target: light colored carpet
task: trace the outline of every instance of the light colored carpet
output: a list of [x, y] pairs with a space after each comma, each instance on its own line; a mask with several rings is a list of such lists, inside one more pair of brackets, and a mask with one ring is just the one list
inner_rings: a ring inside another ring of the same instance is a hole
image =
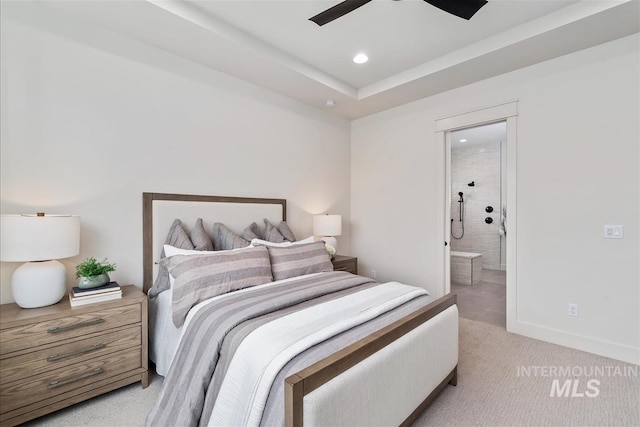
[[[460, 341], [458, 375], [458, 386], [447, 387], [416, 422], [414, 426], [634, 426], [640, 426], [640, 367], [610, 359], [510, 333], [497, 326], [460, 318]], [[572, 381], [568, 397], [550, 396], [554, 379], [562, 386], [567, 380]], [[589, 398], [584, 392], [596, 394], [595, 390], [586, 387], [589, 380], [599, 380], [597, 396]], [[616, 373], [615, 368], [628, 371], [626, 376], [611, 376], [606, 373]], [[605, 372], [603, 376], [590, 372], [597, 369]], [[573, 394], [574, 380], [580, 381]], [[564, 368], [571, 369], [571, 375], [567, 376]], [[523, 371], [528, 368], [530, 377]], [[557, 375], [550, 375], [555, 368]]]
[[[460, 352], [457, 387], [447, 386], [413, 426], [640, 426], [640, 367], [508, 333], [503, 329], [489, 324], [460, 318]], [[148, 389], [133, 385], [32, 421], [29, 426], [142, 426], [161, 386], [162, 378], [153, 375]], [[567, 380], [572, 381], [568, 397], [549, 397], [555, 379], [561, 387]], [[596, 369], [612, 373], [626, 373], [626, 375], [596, 375], [590, 371]], [[571, 397], [574, 379], [578, 381], [574, 395], [585, 394], [583, 397]], [[550, 377], [545, 370], [557, 369], [559, 375]], [[586, 388], [589, 380], [599, 380], [599, 386], [592, 382], [592, 388]], [[569, 369], [573, 371], [569, 377], [560, 369]], [[585, 393], [596, 394], [597, 389], [597, 396], [588, 397]]]

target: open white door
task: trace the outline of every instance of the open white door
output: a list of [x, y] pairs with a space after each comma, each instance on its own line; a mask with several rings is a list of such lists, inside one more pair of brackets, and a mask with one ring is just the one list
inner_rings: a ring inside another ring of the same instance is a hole
[[450, 190], [451, 183], [450, 172], [451, 160], [450, 151], [450, 132], [446, 131], [440, 131], [436, 132], [437, 156], [438, 156], [437, 169], [438, 169], [436, 186], [437, 190], [437, 213], [436, 211], [437, 224], [444, 224], [444, 227], [438, 227], [436, 233], [437, 237], [435, 242], [437, 246], [436, 250], [438, 265], [443, 266], [438, 275], [441, 292], [440, 296], [450, 293], [450, 220]]
[[438, 264], [442, 266], [438, 279], [440, 284], [443, 295], [450, 292], [450, 256], [451, 224], [450, 220], [451, 200], [451, 131], [504, 120], [507, 124], [507, 156], [506, 203], [509, 208], [509, 232], [506, 239], [507, 265], [507, 281], [506, 285], [507, 301], [506, 313], [507, 330], [511, 330], [517, 321], [516, 299], [517, 285], [516, 281], [517, 277], [516, 270], [517, 266], [516, 249], [517, 224], [516, 181], [516, 130], [517, 102], [515, 101], [436, 120], [436, 139], [438, 160], [437, 199], [438, 203], [437, 212], [437, 226], [436, 253]]

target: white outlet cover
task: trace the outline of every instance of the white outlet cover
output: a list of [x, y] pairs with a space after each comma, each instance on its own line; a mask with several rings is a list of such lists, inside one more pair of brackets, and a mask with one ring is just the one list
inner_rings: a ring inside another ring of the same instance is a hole
[[622, 239], [624, 235], [623, 230], [623, 225], [604, 225], [604, 238], [613, 239]]

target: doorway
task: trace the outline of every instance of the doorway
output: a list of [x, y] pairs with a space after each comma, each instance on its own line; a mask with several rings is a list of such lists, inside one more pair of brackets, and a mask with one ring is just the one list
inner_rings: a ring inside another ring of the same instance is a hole
[[[458, 131], [500, 122], [505, 124], [506, 134], [500, 150], [501, 166], [501, 200], [498, 206], [480, 204], [483, 209], [489, 206], [493, 206], [492, 219], [499, 227], [502, 220], [502, 207], [508, 207], [508, 229], [500, 245], [501, 259], [497, 275], [504, 275], [506, 283], [504, 287], [506, 307], [506, 330], [511, 331], [517, 321], [516, 310], [517, 278], [517, 251], [516, 238], [517, 234], [516, 173], [516, 144], [517, 102], [515, 101], [436, 120], [436, 140], [439, 159], [437, 163], [438, 171], [438, 180], [436, 184], [438, 189], [438, 236], [442, 238], [436, 258], [442, 267], [439, 276], [443, 294], [460, 291], [451, 277], [452, 225], [451, 219], [461, 218], [458, 203], [459, 197], [457, 193], [462, 192], [464, 200], [466, 190], [467, 197], [473, 198], [474, 193], [468, 190], [477, 190], [478, 181], [472, 186], [467, 186], [475, 180], [472, 178], [461, 184], [463, 188], [452, 188], [451, 163], [452, 134]], [[455, 224], [453, 230], [457, 237], [462, 229], [456, 229], [460, 224]], [[465, 305], [461, 298], [458, 309]], [[485, 275], [486, 279], [497, 280], [493, 277]], [[504, 262], [504, 273], [502, 263]]]
[[457, 293], [460, 316], [506, 328], [506, 198], [503, 172], [506, 168], [506, 120], [450, 131], [450, 224], [450, 265], [451, 291]]

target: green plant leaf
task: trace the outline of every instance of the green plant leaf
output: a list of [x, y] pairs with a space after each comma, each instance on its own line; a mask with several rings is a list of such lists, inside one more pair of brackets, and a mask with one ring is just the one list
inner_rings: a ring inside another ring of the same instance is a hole
[[85, 277], [90, 277], [108, 273], [116, 270], [116, 264], [108, 263], [106, 257], [103, 261], [99, 262], [93, 257], [89, 257], [84, 260], [76, 266], [76, 278]]

